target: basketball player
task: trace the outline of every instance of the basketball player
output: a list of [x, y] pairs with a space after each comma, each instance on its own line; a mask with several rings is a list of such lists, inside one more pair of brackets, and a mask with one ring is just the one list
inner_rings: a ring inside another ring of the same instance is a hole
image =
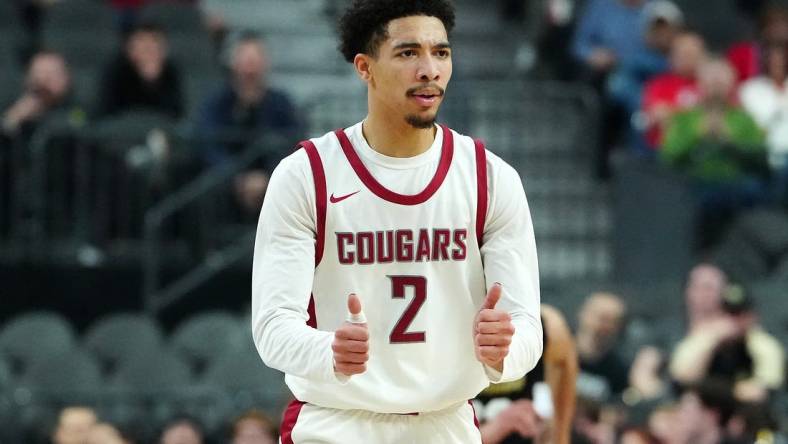
[[542, 304], [541, 312], [544, 329], [544, 353], [534, 369], [523, 378], [515, 381], [491, 385], [480, 394], [475, 401], [480, 418], [484, 420], [481, 429], [484, 444], [509, 444], [544, 443], [569, 444], [571, 439], [571, 429], [576, 399], [575, 385], [578, 372], [578, 359], [574, 339], [563, 315], [552, 306]]
[[522, 183], [516, 171], [472, 139], [434, 122], [452, 73], [452, 51], [448, 37], [454, 22], [454, 12], [449, 0], [355, 0], [340, 21], [342, 53], [368, 88], [368, 114], [362, 122], [299, 144], [301, 148], [280, 163], [272, 175], [258, 226], [253, 269], [252, 323], [255, 343], [265, 364], [282, 371], [296, 399], [286, 410], [281, 429], [282, 443], [478, 443], [482, 441], [469, 400], [491, 383], [518, 380], [537, 363], [542, 351], [537, 260], [532, 224]]

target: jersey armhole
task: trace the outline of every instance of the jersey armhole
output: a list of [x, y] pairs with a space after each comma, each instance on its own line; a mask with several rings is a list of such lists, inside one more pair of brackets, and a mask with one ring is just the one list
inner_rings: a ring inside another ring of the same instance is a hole
[[481, 249], [483, 242], [483, 238], [488, 205], [488, 193], [486, 149], [484, 144], [480, 139], [474, 140], [475, 148], [477, 187], [476, 224], [476, 235], [478, 248]]
[[325, 241], [325, 226], [327, 202], [326, 179], [322, 161], [313, 142], [306, 140], [298, 144], [306, 151], [309, 161], [314, 181], [315, 190], [316, 232], [315, 259], [315, 267], [317, 267], [322, 259]]
[[[326, 181], [325, 174], [322, 162], [316, 147], [313, 142], [307, 140], [299, 143], [307, 154], [313, 176], [315, 189], [316, 231], [315, 258], [315, 268], [319, 265], [322, 259], [325, 242], [325, 227], [327, 200]], [[307, 325], [313, 328], [317, 328], [317, 322], [314, 295], [310, 295], [310, 297], [307, 309], [308, 315]]]

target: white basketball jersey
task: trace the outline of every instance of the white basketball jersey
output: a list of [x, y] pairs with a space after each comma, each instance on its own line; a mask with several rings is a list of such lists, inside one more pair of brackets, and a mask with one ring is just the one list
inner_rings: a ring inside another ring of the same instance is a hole
[[368, 171], [347, 135], [349, 130], [341, 130], [300, 144], [307, 152], [315, 181], [317, 225], [316, 264], [308, 324], [320, 330], [334, 331], [347, 319], [347, 295], [355, 292], [361, 299], [370, 334], [370, 356], [365, 373], [353, 376], [345, 383], [324, 383], [289, 375], [285, 379], [297, 399], [320, 406], [343, 409], [358, 409], [386, 413], [406, 413], [439, 410], [472, 398], [490, 383], [483, 366], [475, 357], [472, 331], [474, 318], [485, 296], [485, 281], [479, 245], [487, 208], [486, 152], [482, 144], [442, 126], [438, 134], [442, 141], [439, 165], [429, 185], [416, 195], [402, 195], [385, 188]]

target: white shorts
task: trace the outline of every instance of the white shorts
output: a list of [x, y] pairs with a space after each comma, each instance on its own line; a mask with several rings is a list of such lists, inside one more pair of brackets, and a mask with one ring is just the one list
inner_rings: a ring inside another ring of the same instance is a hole
[[280, 444], [463, 444], [481, 444], [481, 436], [473, 407], [468, 401], [440, 411], [413, 414], [391, 414], [377, 413], [361, 410], [341, 410], [321, 407], [293, 400], [285, 411], [280, 432]]

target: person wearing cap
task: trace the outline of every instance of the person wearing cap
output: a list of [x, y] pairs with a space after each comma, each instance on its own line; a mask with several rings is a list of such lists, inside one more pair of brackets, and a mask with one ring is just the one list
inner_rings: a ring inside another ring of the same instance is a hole
[[645, 44], [644, 49], [618, 66], [608, 80], [607, 85], [608, 95], [622, 107], [629, 117], [639, 109], [644, 85], [650, 78], [668, 71], [669, 67], [668, 56], [673, 41], [684, 25], [684, 18], [680, 9], [673, 2], [666, 0], [658, 0], [647, 3], [644, 12], [644, 32], [642, 39]]
[[752, 402], [762, 402], [768, 398], [769, 392], [782, 388], [784, 381], [784, 349], [776, 339], [764, 331], [758, 324], [752, 298], [742, 286], [733, 284], [727, 287], [722, 296], [723, 316], [701, 325], [694, 329], [679, 343], [674, 351], [670, 365], [670, 373], [674, 380], [684, 386], [695, 384], [710, 377], [721, 378], [729, 381], [738, 400]]

